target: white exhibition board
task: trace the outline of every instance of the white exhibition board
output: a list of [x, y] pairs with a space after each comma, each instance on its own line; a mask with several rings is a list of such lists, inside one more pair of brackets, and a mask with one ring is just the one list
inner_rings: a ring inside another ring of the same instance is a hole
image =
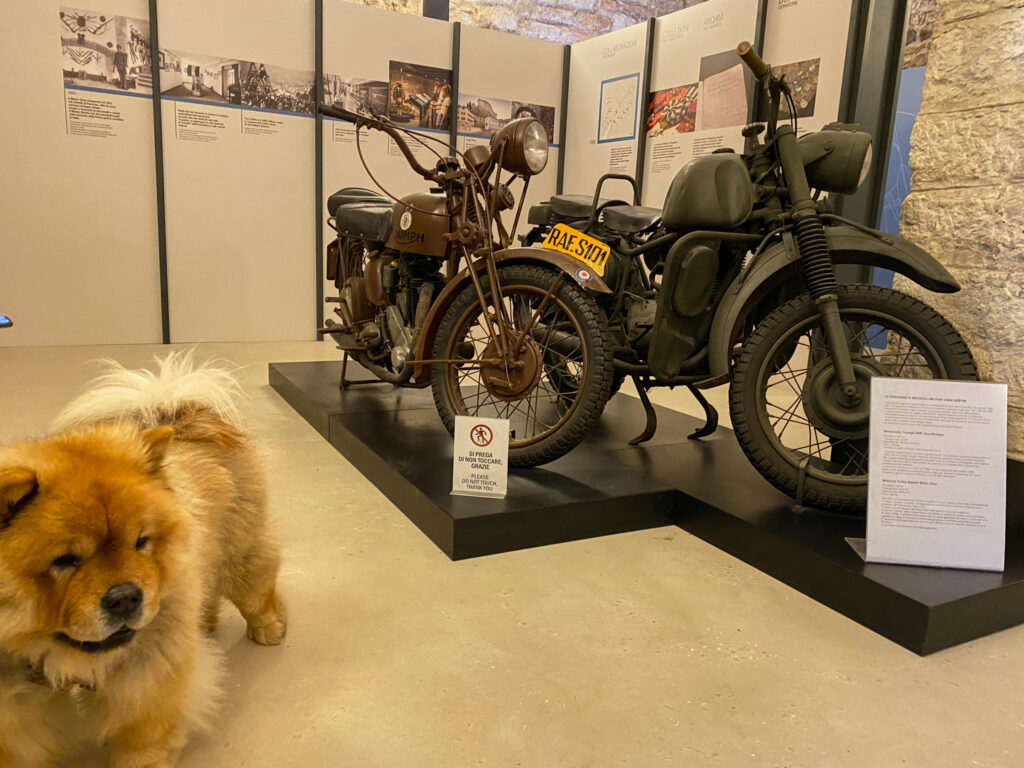
[[[642, 93], [647, 43], [647, 23], [641, 23], [572, 45], [567, 106], [566, 147], [563, 182], [563, 190], [568, 193], [591, 194], [601, 176], [608, 173], [619, 173], [635, 176], [640, 132], [645, 129], [647, 95]], [[620, 181], [608, 181], [602, 191], [602, 196], [632, 200], [629, 185]]]
[[[792, 89], [797, 112], [799, 135], [818, 130], [826, 124], [838, 120], [852, 5], [852, 0], [794, 0], [786, 3], [768, 3], [762, 57], [775, 71], [784, 73]], [[780, 107], [780, 121], [788, 118], [788, 107]]]
[[[516, 117], [533, 116], [540, 120], [548, 131], [551, 148], [548, 164], [542, 173], [531, 179], [518, 229], [520, 234], [528, 230], [527, 215], [530, 205], [545, 201], [556, 192], [559, 155], [562, 139], [560, 135], [564, 45], [463, 25], [461, 29], [459, 61], [459, 88], [457, 113], [460, 151], [476, 143], [489, 143], [490, 135], [505, 122]], [[511, 188], [518, 201], [522, 187], [520, 181]], [[503, 217], [506, 226], [511, 227], [512, 217]]]
[[[13, 3], [4, 15], [12, 31], [0, 48], [0, 66], [5, 73], [0, 90], [3, 106], [0, 135], [0, 313], [12, 316], [15, 326], [0, 331], [0, 346], [160, 342], [161, 325], [152, 103], [145, 79], [133, 69], [145, 67], [142, 35], [148, 40], [148, 13], [146, 0], [98, 0], [79, 6], [50, 3]], [[126, 80], [121, 83], [114, 61], [120, 45]]]
[[286, 340], [313, 339], [316, 319], [314, 268], [315, 242], [315, 126], [312, 114], [312, 90], [314, 79], [313, 0], [229, 0], [213, 3], [196, 0], [163, 0], [159, 5], [167, 247], [171, 335], [172, 342]]
[[[451, 88], [452, 48], [452, 25], [442, 21], [397, 13], [338, 0], [324, 0], [323, 47], [325, 82], [324, 103], [349, 109], [390, 115], [421, 135], [427, 143], [445, 155], [447, 150], [430, 139], [439, 139], [447, 146], [450, 130], [438, 126], [438, 109], [431, 104], [444, 104], [444, 93], [436, 93], [438, 86]], [[323, 172], [324, 218], [328, 197], [340, 188], [356, 186], [381, 191], [360, 162], [359, 149], [374, 178], [395, 198], [427, 191], [429, 184], [413, 171], [390, 138], [377, 131], [360, 130], [358, 148], [355, 129], [349, 123], [325, 118], [323, 126]], [[409, 142], [420, 163], [430, 168], [437, 159], [423, 144]], [[454, 119], [454, 99], [449, 96], [448, 119]], [[325, 281], [325, 296], [337, 294], [333, 286]], [[325, 244], [334, 233], [325, 226]]]
[[736, 53], [736, 46], [743, 41], [754, 41], [759, 0], [708, 0], [704, 3], [657, 18], [648, 108], [643, 199], [645, 205], [661, 207], [666, 193], [677, 171], [693, 157], [727, 146], [741, 152], [743, 147], [742, 128], [747, 123], [748, 105], [745, 67]]

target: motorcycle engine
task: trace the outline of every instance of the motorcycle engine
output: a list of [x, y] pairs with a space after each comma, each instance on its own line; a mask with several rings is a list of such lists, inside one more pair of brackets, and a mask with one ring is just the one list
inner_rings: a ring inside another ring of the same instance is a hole
[[626, 301], [626, 324], [627, 336], [631, 346], [646, 347], [650, 342], [649, 333], [654, 324], [658, 301], [654, 298], [642, 298], [627, 294]]

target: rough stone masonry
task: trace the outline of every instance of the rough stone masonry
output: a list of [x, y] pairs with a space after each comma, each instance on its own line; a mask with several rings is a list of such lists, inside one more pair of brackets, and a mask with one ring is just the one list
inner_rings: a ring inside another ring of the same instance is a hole
[[940, 296], [923, 291], [904, 279], [897, 279], [896, 287], [922, 297], [951, 321], [966, 339], [978, 363], [982, 379], [1009, 383], [1009, 453], [1017, 459], [1024, 459], [1024, 142], [1020, 128], [1024, 123], [1024, 0], [938, 0], [938, 16], [931, 39], [921, 109], [911, 137], [911, 191], [902, 208], [901, 234], [935, 255], [963, 285], [963, 292]]
[[450, 20], [463, 22], [469, 25], [515, 33], [559, 43], [570, 44], [701, 3], [706, 0], [450, 0]]

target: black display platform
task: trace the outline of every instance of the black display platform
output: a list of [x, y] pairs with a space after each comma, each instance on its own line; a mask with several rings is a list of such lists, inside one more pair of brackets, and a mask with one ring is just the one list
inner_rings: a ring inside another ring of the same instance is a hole
[[[643, 412], [637, 400], [622, 395], [611, 400], [596, 432], [571, 454], [541, 468], [510, 471], [507, 499], [493, 500], [450, 496], [452, 442], [435, 411], [429, 390], [399, 389], [384, 384], [339, 390], [340, 362], [271, 363], [268, 374], [273, 388], [371, 481], [450, 558], [457, 559], [665, 525], [674, 524], [917, 653], [926, 654], [1024, 622], [1024, 510], [1018, 501], [1024, 491], [1024, 473], [1019, 462], [1010, 462], [1006, 571], [1000, 574], [863, 563], [844, 539], [864, 536], [864, 520], [815, 512], [793, 513], [790, 500], [763, 480], [747, 461], [729, 429], [698, 442], [685, 439], [700, 421], [668, 409], [658, 407], [659, 429], [654, 441], [635, 448], [625, 442], [643, 427]], [[348, 375], [358, 377], [362, 369], [350, 364]]]

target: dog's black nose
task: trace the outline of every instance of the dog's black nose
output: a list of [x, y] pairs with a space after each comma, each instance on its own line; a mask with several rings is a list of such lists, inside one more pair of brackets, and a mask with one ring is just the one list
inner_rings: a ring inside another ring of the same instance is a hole
[[133, 617], [140, 611], [143, 600], [143, 592], [135, 583], [120, 583], [109, 588], [101, 600], [101, 608], [111, 618], [127, 620]]

